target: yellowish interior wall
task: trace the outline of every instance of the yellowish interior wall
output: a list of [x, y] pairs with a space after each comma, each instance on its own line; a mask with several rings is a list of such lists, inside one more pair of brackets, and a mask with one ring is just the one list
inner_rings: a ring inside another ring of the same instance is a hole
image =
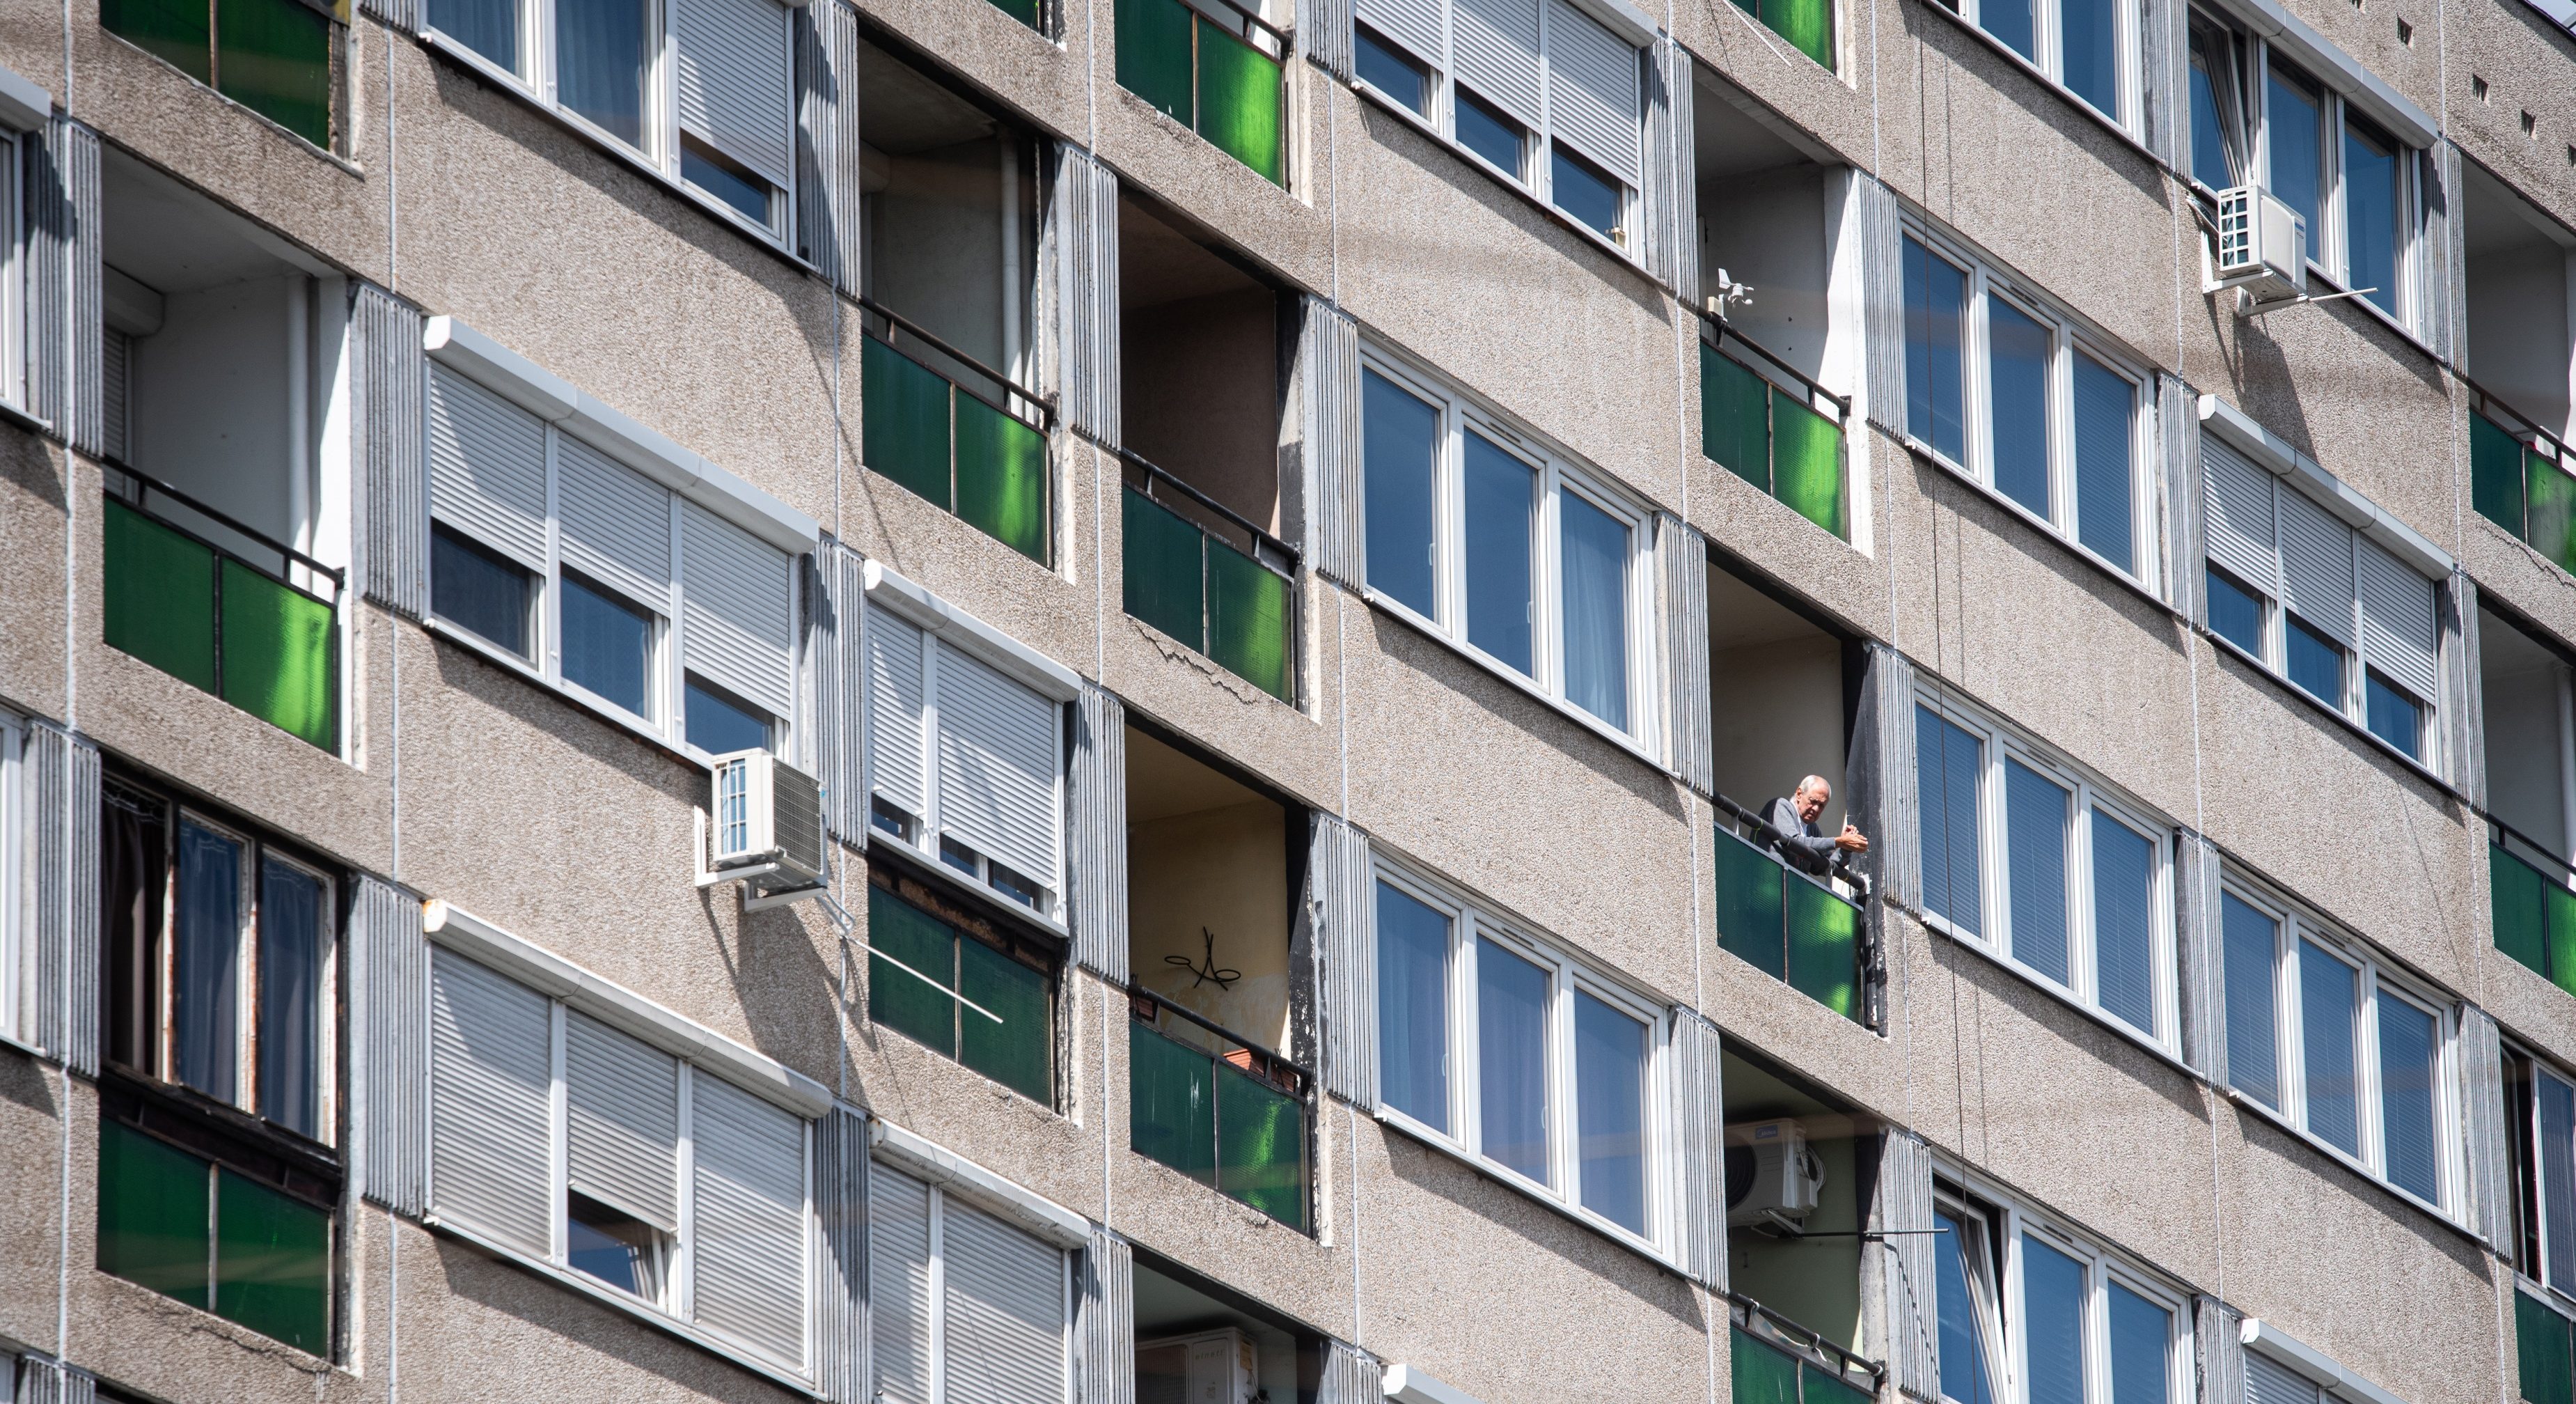
[[[1290, 921], [1284, 812], [1276, 803], [1255, 801], [1159, 818], [1130, 826], [1130, 969], [1134, 982], [1275, 1051], [1285, 1052], [1288, 1034]], [[1204, 930], [1214, 933], [1215, 966], [1241, 972], [1230, 987], [1222, 989], [1165, 960], [1176, 955], [1197, 966], [1207, 965]]]

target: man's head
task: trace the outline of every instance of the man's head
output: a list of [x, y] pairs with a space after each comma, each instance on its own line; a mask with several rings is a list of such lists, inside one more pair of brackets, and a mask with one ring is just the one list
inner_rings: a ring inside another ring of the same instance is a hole
[[1831, 786], [1820, 776], [1811, 774], [1805, 777], [1793, 793], [1792, 804], [1802, 821], [1814, 823], [1830, 802], [1832, 795]]

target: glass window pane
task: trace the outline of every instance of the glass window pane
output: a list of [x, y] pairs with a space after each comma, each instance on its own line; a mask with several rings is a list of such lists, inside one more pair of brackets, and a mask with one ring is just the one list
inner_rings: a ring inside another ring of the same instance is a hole
[[1483, 1154], [1536, 1181], [1549, 1182], [1547, 1133], [1549, 1113], [1546, 1073], [1546, 1016], [1550, 979], [1547, 971], [1488, 939], [1479, 939], [1477, 953], [1479, 1103]]
[[2259, 659], [2263, 657], [2263, 600], [2213, 567], [2207, 571], [2209, 625], [2213, 632]]
[[2007, 759], [2005, 767], [2006, 849], [2011, 945], [2013, 956], [2062, 985], [2069, 982], [2067, 915], [2067, 850], [2070, 798], [2068, 790], [2016, 760]]
[[1922, 844], [1922, 881], [1926, 911], [1942, 916], [1970, 935], [1981, 933], [1982, 893], [1977, 795], [1982, 766], [1982, 745], [1977, 737], [1929, 709], [1917, 706], [1919, 814]]
[[2135, 574], [2133, 463], [2134, 436], [2132, 430], [2136, 388], [2131, 382], [2080, 352], [2074, 358], [2073, 410], [2075, 441], [2076, 534], [2082, 544], [2124, 570]]
[[2108, 1322], [2112, 1394], [2110, 1404], [2170, 1404], [2172, 1311], [2116, 1282], [2110, 1284]]
[[1428, 86], [1426, 72], [1420, 64], [1364, 26], [1356, 26], [1354, 33], [1354, 58], [1357, 77], [1419, 115], [1428, 116]]
[[683, 180], [725, 204], [756, 224], [766, 226], [772, 222], [772, 186], [736, 161], [684, 132], [681, 139], [681, 172]]
[[961, 935], [957, 944], [960, 999], [982, 1009], [960, 1006], [959, 1021], [959, 1062], [1037, 1101], [1052, 1105], [1052, 988], [1047, 974], [985, 943]]
[[214, 1312], [312, 1354], [329, 1350], [329, 1310], [332, 1284], [331, 1217], [326, 1211], [225, 1169], [218, 1173], [215, 1199]]
[[564, 106], [628, 144], [641, 146], [646, 81], [650, 57], [647, 45], [647, 7], [639, 0], [554, 0], [557, 97]]
[[1982, 27], [2026, 59], [2037, 62], [2033, 0], [1983, 0], [1978, 10]]
[[1365, 520], [1368, 585], [1427, 617], [1434, 614], [1435, 469], [1440, 425], [1439, 411], [1370, 369], [1363, 376]]
[[179, 866], [173, 1028], [175, 1079], [226, 1103], [236, 1100], [239, 1065], [239, 961], [243, 911], [243, 848], [239, 841], [183, 820], [178, 842]]
[[2000, 299], [1989, 299], [1990, 383], [1993, 482], [1996, 489], [2043, 518], [2051, 517], [2048, 390], [2053, 336], [2047, 327]]
[[566, 1191], [567, 1262], [573, 1269], [621, 1290], [652, 1301], [659, 1301], [663, 1236], [651, 1226], [623, 1212], [578, 1193]]
[[2063, 80], [2068, 88], [2115, 121], [2120, 118], [2118, 49], [2120, 5], [2113, 0], [2060, 0], [2060, 37]]
[[2155, 845], [2151, 840], [2098, 809], [2091, 816], [2091, 856], [2097, 1001], [2102, 1009], [2152, 1037], [2156, 1035], [2153, 919], [2155, 906]]
[[2398, 255], [2401, 244], [2400, 166], [2397, 146], [2359, 123], [2349, 123], [2345, 132], [2343, 181], [2346, 226], [2347, 286], [2355, 290], [2372, 289], [2363, 296], [2386, 313], [2402, 317], [2398, 283]]
[[2576, 1087], [2544, 1072], [2535, 1078], [2539, 1173], [2545, 1281], [2562, 1290], [2576, 1286]]
[[1560, 210], [1606, 237], [1619, 238], [1623, 210], [1622, 187], [1617, 181], [1558, 142], [1552, 143], [1551, 196]]
[[1525, 179], [1523, 157], [1525, 133], [1516, 121], [1462, 87], [1455, 88], [1455, 124], [1457, 140], [1469, 150], [1490, 162], [1516, 181]]
[[1448, 1052], [1447, 975], [1451, 933], [1449, 916], [1382, 880], [1377, 887], [1377, 959], [1379, 1038], [1379, 1099], [1385, 1104], [1441, 1131], [1451, 1131], [1446, 1057]]
[[2272, 917], [2232, 894], [2221, 894], [2225, 1024], [2230, 1085], [2278, 1111], [2281, 1107], [2275, 1029], [2278, 924]]
[[514, 0], [426, 0], [425, 22], [498, 66], [514, 73], [520, 72], [519, 12]]
[[2313, 259], [2320, 243], [2322, 175], [2321, 169], [2320, 96], [2304, 79], [2275, 64], [2268, 73], [2265, 110], [2265, 136], [2268, 146], [2270, 191], [2305, 218], [2308, 250]]
[[954, 998], [957, 936], [950, 926], [877, 884], [869, 885], [869, 1019], [873, 1023], [889, 1027], [948, 1056], [956, 1056], [958, 1008]]
[[770, 742], [768, 719], [692, 677], [686, 680], [684, 725], [686, 742], [714, 756], [746, 750], [768, 750]]
[[1588, 993], [1577, 993], [1575, 1017], [1575, 1056], [1581, 1198], [1585, 1206], [1641, 1235], [1646, 1232], [1644, 1107], [1647, 1025]]
[[2084, 1404], [2084, 1365], [2085, 1267], [2079, 1261], [2028, 1235], [2023, 1236], [2022, 1291], [2024, 1314], [2024, 1362], [2028, 1374], [2028, 1404]]
[[1570, 702], [1615, 727], [1626, 730], [1628, 681], [1626, 581], [1630, 551], [1629, 524], [1573, 493], [1559, 494], [1561, 568], [1563, 579], [1563, 649], [1566, 695]]
[[156, 799], [109, 784], [102, 785], [100, 866], [102, 887], [101, 938], [106, 966], [108, 1058], [147, 1075], [157, 1071], [158, 996], [162, 981], [162, 927], [166, 889], [166, 807]]
[[262, 1117], [318, 1141], [324, 1137], [319, 1115], [321, 1006], [325, 994], [328, 941], [327, 889], [322, 879], [272, 859], [263, 865], [258, 912], [258, 1102]]
[[2384, 992], [2377, 998], [2382, 1117], [2387, 1179], [2431, 1203], [2440, 1201], [2435, 1081], [2438, 1070], [2438, 1023], [2431, 1013]]
[[209, 1166], [205, 1161], [114, 1120], [101, 1120], [98, 1131], [98, 1229], [96, 1267], [200, 1308], [209, 1307], [211, 1218]]
[[1958, 1404], [1996, 1404], [1990, 1380], [1987, 1341], [1987, 1317], [1980, 1302], [1982, 1279], [1972, 1275], [1971, 1262], [1982, 1261], [1986, 1250], [1980, 1226], [1963, 1216], [1940, 1210], [1935, 1238], [1940, 1387], [1943, 1397]]
[[2225, 189], [2240, 183], [2243, 160], [2239, 48], [2232, 34], [2195, 16], [2190, 23], [2191, 164], [2193, 177], [2213, 189]]
[[1967, 280], [1964, 272], [1934, 254], [1910, 237], [1905, 242], [1908, 432], [1957, 463], [1965, 460], [1962, 366]]
[[2303, 941], [2300, 946], [2301, 1027], [2307, 1126], [2310, 1132], [2352, 1155], [2360, 1154], [2355, 1057], [2355, 1018], [2358, 999], [2358, 971], [2316, 945]]
[[2375, 671], [2366, 673], [2366, 724], [2371, 732], [2411, 758], [2422, 759], [2422, 706], [2411, 697], [2397, 689]]
[[2286, 616], [2285, 642], [2286, 670], [2291, 682], [2338, 712], [2342, 709], [2344, 653], [2341, 647], [2293, 613]]
[[652, 621], [648, 614], [566, 572], [561, 581], [562, 637], [561, 667], [565, 679], [637, 715], [649, 718]]
[[522, 567], [438, 525], [432, 532], [431, 588], [433, 613], [465, 628], [491, 643], [524, 658], [532, 657], [530, 619], [535, 577]]
[[1525, 673], [1531, 673], [1537, 471], [1470, 430], [1465, 436], [1464, 473], [1464, 546], [1466, 630], [1470, 642], [1503, 663]]

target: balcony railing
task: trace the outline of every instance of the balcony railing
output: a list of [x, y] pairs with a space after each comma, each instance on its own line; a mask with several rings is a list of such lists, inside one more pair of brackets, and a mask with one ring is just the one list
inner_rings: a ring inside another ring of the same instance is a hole
[[2576, 993], [2576, 871], [2565, 859], [2488, 815], [2492, 933], [2496, 948], [2571, 993]]
[[1701, 411], [1704, 454], [1838, 537], [1847, 537], [1844, 430], [1850, 407], [1848, 397], [1836, 396], [1721, 320], [1702, 311], [1701, 366]]
[[1310, 1101], [1314, 1080], [1306, 1069], [1150, 992], [1131, 987], [1130, 1060], [1131, 1148], [1303, 1233], [1309, 1223]]
[[[337, 604], [345, 582], [343, 572], [284, 545], [168, 485], [121, 466], [106, 469], [103, 609], [105, 642], [327, 751], [338, 748]], [[157, 497], [215, 525], [266, 559], [212, 541], [150, 509]]]
[[2469, 383], [2472, 497], [2475, 510], [2528, 544], [2563, 570], [2576, 574], [2576, 462], [2557, 438], [2473, 383]]
[[[1051, 563], [1051, 522], [1047, 441], [1051, 410], [1035, 393], [880, 304], [862, 299], [862, 351], [863, 457], [868, 468], [917, 493], [1043, 565]], [[937, 366], [950, 367], [976, 384], [971, 387]]]
[[1836, 67], [1832, 0], [1734, 0], [1738, 7], [1753, 16], [1804, 54], [1830, 70]]
[[1122, 517], [1124, 540], [1124, 611], [1197, 649], [1216, 663], [1284, 701], [1295, 704], [1296, 576], [1299, 556], [1292, 548], [1175, 476], [1135, 454], [1120, 449], [1125, 481]]
[[[1865, 915], [1862, 905], [1831, 886], [1789, 866], [1769, 847], [1780, 836], [1757, 813], [1722, 795], [1717, 798], [1715, 904], [1720, 946], [1846, 1017], [1867, 1023], [1864, 958]], [[1867, 881], [1839, 861], [1833, 874], [1866, 901]]]
[[1869, 1404], [1876, 1396], [1885, 1369], [1842, 1349], [1814, 1332], [1746, 1297], [1730, 1293], [1732, 1404]]
[[1284, 77], [1287, 42], [1285, 33], [1232, 0], [1204, 0], [1204, 8], [1177, 0], [1116, 0], [1117, 83], [1277, 184], [1284, 185]]

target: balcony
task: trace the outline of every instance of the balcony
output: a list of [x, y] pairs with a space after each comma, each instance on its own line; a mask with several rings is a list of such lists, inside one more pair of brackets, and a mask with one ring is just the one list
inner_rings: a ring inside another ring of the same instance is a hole
[[1274, 183], [1284, 186], [1285, 129], [1284, 86], [1287, 35], [1253, 11], [1225, 0], [1205, 0], [1205, 8], [1175, 0], [1118, 0], [1115, 12], [1117, 83]]
[[2576, 574], [2576, 535], [2570, 532], [2576, 521], [2576, 462], [2563, 442], [2495, 397], [2470, 382], [2472, 501], [2477, 512], [2523, 541], [2562, 570]]
[[1728, 1293], [1734, 1404], [1867, 1404], [1876, 1398], [1883, 1367], [1864, 1361], [1746, 1296]]
[[1293, 706], [1295, 701], [1295, 577], [1298, 553], [1200, 492], [1134, 453], [1120, 450], [1125, 478], [1122, 518], [1125, 545], [1123, 603], [1126, 613], [1191, 646], [1214, 662]]
[[1047, 447], [1051, 409], [1034, 393], [881, 305], [862, 299], [863, 458], [869, 468], [961, 518], [1042, 565], [1051, 564], [1052, 530], [1047, 471]]
[[1147, 990], [1130, 989], [1130, 1148], [1303, 1233], [1308, 1228], [1310, 1103], [1314, 1081], [1305, 1069]]
[[1845, 865], [1837, 866], [1833, 880], [1821, 881], [1789, 867], [1765, 847], [1777, 834], [1754, 812], [1721, 794], [1716, 835], [1715, 907], [1720, 946], [1847, 1018], [1863, 1020], [1861, 968], [1863, 907], [1832, 884], [1846, 884], [1865, 902], [1866, 882]]
[[2496, 949], [2576, 995], [2576, 869], [2538, 842], [2488, 816], [2492, 936]]
[[1849, 398], [1836, 396], [1723, 321], [1701, 313], [1701, 420], [1703, 453], [1837, 537], [1846, 537], [1844, 428], [1850, 407]]
[[1815, 61], [1830, 70], [1836, 68], [1832, 0], [1734, 0], [1738, 7]]

